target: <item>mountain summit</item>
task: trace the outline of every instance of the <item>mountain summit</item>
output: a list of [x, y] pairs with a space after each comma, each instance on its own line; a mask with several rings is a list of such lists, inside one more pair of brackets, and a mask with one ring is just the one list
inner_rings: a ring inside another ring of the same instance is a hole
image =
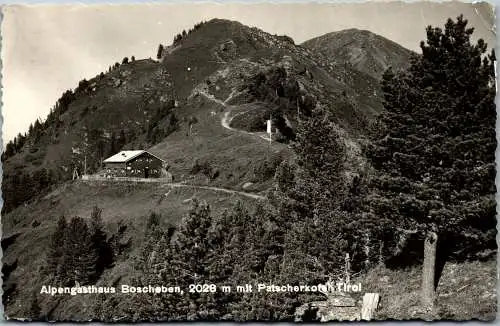
[[386, 38], [366, 30], [361, 30], [353, 28], [330, 33], [305, 41], [302, 45], [321, 55], [328, 57], [340, 64], [345, 63], [352, 65], [354, 68], [371, 76], [376, 79], [380, 79], [384, 71], [390, 66], [396, 70], [406, 67], [413, 52]]

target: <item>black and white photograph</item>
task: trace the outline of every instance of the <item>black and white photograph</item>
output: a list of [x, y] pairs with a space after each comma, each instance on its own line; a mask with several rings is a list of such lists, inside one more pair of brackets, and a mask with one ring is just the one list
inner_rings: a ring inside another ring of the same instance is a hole
[[496, 30], [494, 5], [486, 2], [395, 2], [278, 3], [194, 2], [125, 4], [14, 4], [2, 6], [1, 44], [2, 80], [2, 299], [4, 318], [13, 321], [104, 322], [314, 322], [411, 320], [493, 321], [497, 316], [496, 121]]

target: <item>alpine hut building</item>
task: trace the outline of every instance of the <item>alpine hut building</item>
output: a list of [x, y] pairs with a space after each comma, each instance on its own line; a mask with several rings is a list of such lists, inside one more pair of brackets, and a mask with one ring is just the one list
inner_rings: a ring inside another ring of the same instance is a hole
[[123, 177], [146, 178], [171, 178], [171, 174], [167, 172], [168, 167], [166, 162], [162, 159], [144, 150], [125, 150], [127, 151], [122, 151], [104, 160], [104, 168], [106, 176], [111, 177]]

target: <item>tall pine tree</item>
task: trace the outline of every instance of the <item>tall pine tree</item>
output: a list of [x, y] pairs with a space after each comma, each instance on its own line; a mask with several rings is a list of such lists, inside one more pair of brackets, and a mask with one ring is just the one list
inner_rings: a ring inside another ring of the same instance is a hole
[[487, 47], [483, 40], [478, 40], [476, 44], [471, 43], [472, 28], [467, 28], [467, 21], [460, 15], [455, 22], [449, 18], [444, 29], [428, 26], [427, 31], [427, 42], [421, 42], [422, 54], [413, 58], [410, 66], [406, 71], [396, 74], [389, 70], [384, 74], [383, 87], [386, 111], [382, 115], [378, 129], [373, 135], [373, 143], [367, 153], [374, 167], [380, 174], [375, 180], [377, 192], [371, 199], [371, 213], [389, 219], [396, 228], [416, 231], [424, 236], [424, 256], [421, 298], [422, 305], [432, 308], [435, 298], [435, 271], [437, 242], [448, 234], [467, 233], [474, 231], [473, 224], [483, 223], [494, 229], [495, 211], [495, 124], [496, 116], [494, 99], [495, 95], [493, 63], [494, 53], [487, 55]]

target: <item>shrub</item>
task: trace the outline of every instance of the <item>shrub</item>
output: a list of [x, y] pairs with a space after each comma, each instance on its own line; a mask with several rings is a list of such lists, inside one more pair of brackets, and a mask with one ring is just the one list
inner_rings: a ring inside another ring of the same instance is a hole
[[272, 155], [268, 157], [264, 160], [259, 161], [253, 170], [254, 178], [253, 182], [263, 182], [269, 179], [273, 178], [279, 165], [280, 165], [283, 160], [282, 154], [275, 154], [277, 155]]
[[212, 167], [208, 161], [200, 162], [199, 160], [195, 160], [195, 161], [191, 169], [190, 173], [194, 175], [200, 173], [201, 173], [211, 180], [215, 179], [220, 175], [220, 171], [216, 168]]

